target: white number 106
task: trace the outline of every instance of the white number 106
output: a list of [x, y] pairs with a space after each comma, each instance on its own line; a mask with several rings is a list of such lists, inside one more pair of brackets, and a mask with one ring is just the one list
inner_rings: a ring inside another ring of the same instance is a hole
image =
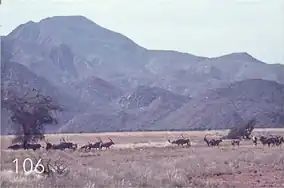
[[[44, 167], [41, 163], [41, 159], [38, 160], [35, 166], [34, 167], [33, 162], [30, 158], [26, 158], [23, 162], [22, 166], [23, 168], [24, 173], [35, 172], [40, 174], [44, 172]], [[16, 173], [20, 172], [19, 171], [19, 166], [18, 162], [19, 163], [17, 158], [12, 162], [16, 164]], [[30, 169], [26, 169], [26, 163], [29, 162], [30, 164]]]

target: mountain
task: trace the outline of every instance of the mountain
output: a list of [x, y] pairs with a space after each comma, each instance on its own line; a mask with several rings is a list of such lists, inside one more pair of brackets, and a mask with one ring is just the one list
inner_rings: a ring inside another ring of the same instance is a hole
[[[73, 81], [95, 75], [99, 77], [106, 78], [112, 81], [116, 80], [121, 81], [129, 79], [125, 75], [125, 71], [134, 76], [140, 72], [137, 68], [143, 69], [143, 54], [147, 51], [136, 44], [128, 38], [120, 34], [101, 27], [84, 17], [80, 16], [57, 16], [44, 19], [37, 23], [31, 21], [18, 27], [14, 30], [6, 37], [12, 45], [13, 60], [21, 63], [27, 66], [37, 73], [46, 78], [56, 85], [61, 85]], [[105, 76], [105, 72], [111, 73]], [[114, 74], [117, 74], [114, 78]]]
[[170, 125], [174, 124], [178, 128], [199, 128], [212, 129], [229, 128], [254, 118], [258, 120], [257, 127], [284, 127], [284, 85], [276, 83], [277, 82], [258, 79], [249, 79], [231, 84], [227, 87], [214, 89], [201, 96], [192, 99], [185, 105], [183, 107], [172, 113], [160, 123], [160, 127], [166, 124]]
[[217, 87], [223, 87], [233, 82], [238, 81], [257, 78], [271, 80], [284, 84], [284, 65], [272, 65], [266, 64], [254, 58], [245, 52], [239, 53], [234, 53], [214, 58], [201, 57], [190, 54], [173, 51], [153, 50], [149, 50], [138, 45], [128, 38], [116, 32], [103, 28], [90, 20], [82, 16], [55, 16], [36, 22], [28, 22], [19, 26], [7, 36], [3, 37], [5, 41], [4, 48], [9, 45], [13, 55], [12, 60], [25, 65], [32, 71], [48, 80], [53, 84], [62, 88], [70, 93], [74, 93], [73, 82], [80, 82], [93, 76], [96, 76], [125, 91], [135, 88], [140, 85], [157, 86], [178, 94], [188, 95], [193, 97], [205, 92], [208, 89], [213, 89]]
[[[17, 79], [19, 91], [23, 87], [38, 87], [63, 103], [71, 110], [70, 115], [62, 116], [64, 124], [59, 131], [67, 131], [76, 132], [116, 130], [143, 130], [203, 128], [227, 128], [242, 123], [252, 116], [256, 116], [260, 119], [259, 126], [277, 127], [282, 121], [282, 112], [278, 102], [269, 102], [255, 91], [262, 91], [269, 99], [274, 98], [266, 92], [273, 91], [281, 96], [276, 88], [284, 86], [284, 66], [279, 64], [271, 65], [261, 61], [244, 52], [237, 52], [213, 58], [203, 57], [181, 52], [166, 50], [150, 50], [140, 46], [126, 36], [104, 28], [82, 16], [55, 16], [36, 22], [28, 22], [19, 26], [6, 36], [1, 37], [1, 55], [5, 54], [8, 73], [5, 78], [6, 80]], [[240, 95], [246, 98], [235, 98]], [[207, 96], [210, 100], [203, 100]], [[230, 91], [236, 92], [235, 96]], [[230, 101], [236, 100], [236, 104]], [[266, 88], [260, 90], [262, 86]]]
[[96, 111], [97, 112], [87, 112], [77, 116], [72, 119], [65, 125], [61, 127], [60, 132], [83, 132], [106, 131], [115, 131], [138, 130], [155, 130], [155, 122], [160, 120], [164, 118], [172, 112], [178, 109], [184, 104], [190, 100], [189, 98], [184, 96], [175, 94], [163, 89], [155, 87], [143, 86], [138, 86], [137, 88], [133, 89], [118, 99], [116, 104], [113, 104], [113, 110], [109, 110], [105, 113]]
[[104, 104], [116, 99], [123, 95], [123, 91], [119, 88], [100, 78], [95, 76], [90, 77], [79, 82], [73, 84], [73, 88], [77, 91], [75, 91], [78, 95], [80, 99], [80, 100], [93, 103], [95, 105], [99, 104], [104, 105]]
[[[284, 84], [283, 74], [284, 76], [284, 66], [279, 64], [277, 65], [266, 64], [254, 58], [250, 55], [244, 52], [230, 54], [214, 58], [209, 58], [194, 56], [190, 54], [179, 53], [170, 51], [153, 51], [149, 62], [146, 67], [154, 74], [159, 76], [161, 79], [156, 80], [154, 85], [162, 87], [171, 91], [186, 95], [193, 97], [206, 92], [207, 90], [225, 86], [231, 83], [248, 79], [264, 79], [278, 82]], [[167, 57], [164, 59], [160, 58], [162, 57]], [[156, 55], [159, 58], [155, 58]]]
[[[46, 79], [33, 72], [26, 66], [22, 64], [12, 61], [12, 56], [10, 52], [9, 46], [3, 46], [6, 48], [1, 48], [1, 81], [4, 88], [12, 87], [19, 95], [23, 95], [33, 88], [41, 92], [40, 93], [51, 97], [57, 102], [64, 108], [63, 112], [58, 112], [57, 116], [59, 120], [59, 125], [53, 126], [48, 126], [45, 132], [56, 132], [60, 127], [66, 123], [75, 116], [83, 113], [87, 111], [92, 111], [99, 110], [98, 106], [94, 106], [87, 100], [82, 100], [79, 96], [73, 97], [75, 96], [65, 91], [64, 92], [64, 88], [60, 88], [53, 85]], [[9, 118], [11, 114], [5, 109], [1, 107], [1, 134], [7, 134], [13, 131], [10, 126], [11, 122]], [[107, 86], [112, 87], [108, 83], [98, 78], [94, 78], [91, 83], [94, 84], [98, 83], [102, 83]], [[92, 102], [96, 103], [100, 103], [105, 102], [108, 98], [97, 98], [93, 97]], [[97, 88], [98, 95], [106, 93], [111, 93], [104, 89], [102, 84], [101, 88]], [[116, 88], [116, 92], [120, 92], [120, 90]]]
[[164, 89], [157, 87], [152, 87], [141, 85], [129, 92], [123, 96], [122, 96], [118, 102], [121, 106], [123, 108], [131, 109], [135, 108], [139, 108], [148, 107], [155, 101], [160, 99], [161, 100], [165, 102], [168, 102], [173, 105], [173, 108], [178, 107], [179, 107], [186, 102], [190, 98], [187, 98], [181, 95], [175, 94]]
[[[33, 88], [39, 91], [43, 94], [51, 97], [61, 105], [66, 110], [60, 113], [58, 113], [58, 117], [60, 117], [59, 126], [62, 125], [75, 115], [84, 111], [88, 105], [80, 102], [53, 86], [45, 79], [36, 75], [23, 65], [19, 64], [15, 62], [6, 61], [6, 59], [2, 57], [1, 68], [1, 77], [2, 83], [4, 88], [12, 87], [19, 95], [23, 95]], [[12, 131], [10, 128], [11, 123], [9, 119], [10, 113], [5, 109], [1, 107], [1, 117], [2, 115], [1, 124], [1, 134], [6, 134]], [[60, 127], [54, 126], [50, 126], [50, 129], [47, 129], [47, 131], [57, 130]]]
[[284, 128], [284, 85], [271, 81], [259, 79], [250, 79], [233, 83], [226, 87], [213, 89], [195, 98], [189, 98], [175, 94], [160, 88], [144, 86], [140, 86], [123, 96], [118, 100], [118, 104], [121, 108], [111, 113], [97, 113], [88, 112], [75, 117], [60, 130], [63, 132], [74, 132], [78, 131], [85, 132], [104, 131], [147, 130], [166, 130], [219, 129], [224, 129], [231, 128], [237, 125], [242, 125], [253, 118], [257, 118], [257, 127], [280, 127]]

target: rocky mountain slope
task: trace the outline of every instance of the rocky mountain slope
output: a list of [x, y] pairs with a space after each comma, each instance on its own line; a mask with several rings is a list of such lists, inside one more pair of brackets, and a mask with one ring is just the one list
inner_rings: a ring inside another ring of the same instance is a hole
[[79, 100], [85, 101], [89, 103], [93, 103], [93, 105], [104, 105], [104, 104], [116, 99], [123, 95], [123, 91], [119, 88], [100, 78], [95, 76], [90, 77], [79, 82], [74, 83], [72, 86], [80, 99]]
[[160, 125], [156, 127], [175, 124], [176, 128], [182, 128], [186, 127], [195, 128], [210, 128], [212, 129], [229, 128], [241, 123], [245, 122], [253, 118], [256, 118], [258, 122], [257, 127], [280, 127], [284, 128], [284, 85], [276, 83], [277, 82], [258, 79], [249, 79], [231, 84], [227, 87], [214, 89], [202, 95], [191, 100], [185, 105], [183, 107], [172, 113], [160, 123]]
[[280, 65], [276, 69], [275, 66], [266, 64], [252, 57], [246, 53], [234, 53], [214, 58], [201, 57], [190, 54], [171, 51], [148, 50], [138, 45], [128, 38], [118, 33], [103, 28], [84, 17], [80, 16], [57, 16], [44, 19], [39, 22], [29, 22], [21, 25], [14, 30], [7, 36], [4, 37], [4, 48], [9, 45], [13, 54], [12, 60], [25, 65], [37, 74], [44, 77], [53, 84], [62, 87], [67, 87], [71, 83], [83, 80], [92, 76], [96, 76], [105, 80], [120, 88], [125, 89], [134, 88], [140, 85], [148, 85], [161, 87], [176, 93], [195, 96], [202, 92], [206, 91], [208, 87], [213, 88], [220, 87], [232, 82], [247, 79], [257, 78], [271, 80], [281, 83], [283, 83], [284, 66]]
[[91, 131], [109, 131], [142, 130], [153, 130], [157, 121], [161, 120], [171, 113], [179, 108], [188, 101], [190, 100], [189, 98], [181, 95], [175, 94], [163, 89], [155, 87], [143, 86], [138, 86], [137, 88], [133, 89], [122, 96], [115, 102], [108, 106], [113, 109], [106, 112], [87, 112], [82, 114], [75, 117], [60, 129], [60, 131], [65, 132], [72, 132], [77, 131], [82, 132]]
[[[214, 58], [202, 57], [190, 54], [173, 51], [151, 50], [141, 47], [125, 36], [101, 27], [95, 23], [82, 16], [57, 16], [44, 19], [39, 22], [29, 22], [21, 25], [13, 30], [9, 35], [1, 37], [1, 55], [6, 54], [8, 72], [4, 79], [8, 80], [15, 79], [19, 81], [18, 86], [39, 87], [67, 105], [75, 112], [70, 116], [66, 117], [60, 131], [91, 131], [186, 128], [223, 128], [230, 127], [246, 118], [258, 114], [260, 121], [260, 126], [278, 126], [282, 119], [282, 113], [279, 106], [281, 100], [277, 97], [278, 102], [267, 102], [266, 98], [260, 97], [257, 92], [251, 92], [250, 88], [265, 86], [262, 90], [265, 96], [272, 100], [267, 92], [271, 90], [281, 96], [283, 91], [275, 89], [277, 84], [281, 88], [284, 83], [284, 66], [279, 64], [275, 65], [267, 64], [244, 52], [233, 53]], [[236, 99], [234, 96], [245, 96], [246, 98]], [[204, 96], [210, 97], [204, 101]], [[234, 91], [235, 95], [229, 92]], [[225, 95], [228, 91], [230, 95]]]
[[[32, 72], [28, 70], [28, 68], [23, 65], [14, 62], [6, 61], [3, 57], [1, 64], [1, 74], [2, 86], [5, 90], [5, 88], [12, 88], [20, 94], [18, 95], [23, 95], [28, 92], [32, 90], [33, 88], [39, 91], [43, 94], [50, 96], [62, 106], [66, 110], [61, 113], [56, 114], [60, 120], [59, 122], [61, 125], [65, 123], [74, 116], [85, 111], [88, 108], [92, 108], [87, 104], [83, 104], [85, 103], [80, 102], [74, 98], [63, 92], [59, 89], [51, 85], [47, 80], [43, 78], [38, 76]], [[9, 112], [5, 109], [1, 107], [1, 133], [6, 133], [11, 132], [11, 122], [9, 118]], [[55, 126], [51, 126], [47, 131], [56, 131], [59, 127]]]
[[82, 132], [87, 131], [114, 131], [137, 130], [174, 130], [224, 129], [233, 127], [237, 125], [241, 125], [253, 118], [257, 118], [257, 127], [280, 127], [284, 128], [284, 85], [271, 81], [259, 79], [250, 79], [242, 81], [236, 82], [226, 87], [213, 89], [208, 91], [202, 95], [191, 99], [171, 93], [162, 89], [153, 88], [142, 86], [120, 98], [118, 103], [122, 108], [110, 114], [87, 113], [77, 116], [70, 121], [61, 131], [66, 132], [79, 130]]

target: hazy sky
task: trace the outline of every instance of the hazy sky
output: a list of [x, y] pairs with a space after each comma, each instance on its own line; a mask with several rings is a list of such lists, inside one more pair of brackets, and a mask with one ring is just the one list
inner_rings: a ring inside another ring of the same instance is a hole
[[0, 7], [0, 34], [5, 35], [20, 24], [31, 20], [38, 21], [46, 17], [61, 15], [83, 15], [100, 25], [107, 28], [121, 33], [127, 36], [140, 45], [149, 49], [168, 49], [191, 53], [196, 55], [212, 57], [234, 52], [247, 52], [259, 59], [268, 63], [284, 63], [284, 0], [47, 0], [2, 0]]

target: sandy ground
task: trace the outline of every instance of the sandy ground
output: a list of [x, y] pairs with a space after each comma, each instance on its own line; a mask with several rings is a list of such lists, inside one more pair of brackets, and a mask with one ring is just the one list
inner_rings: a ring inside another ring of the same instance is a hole
[[[68, 187], [85, 188], [108, 187], [211, 187], [221, 188], [224, 187], [280, 187], [284, 187], [284, 148], [279, 147], [269, 148], [260, 145], [256, 147], [249, 141], [242, 141], [240, 147], [234, 147], [230, 145], [230, 141], [224, 141], [220, 147], [208, 148], [204, 143], [203, 138], [205, 134], [209, 134], [209, 137], [215, 138], [224, 135], [227, 131], [194, 131], [190, 132], [142, 132], [120, 133], [76, 134], [54, 135], [46, 135], [46, 138], [53, 143], [58, 143], [61, 137], [76, 143], [80, 146], [89, 142], [95, 142], [100, 138], [106, 142], [109, 136], [115, 143], [110, 150], [98, 151], [94, 150], [87, 152], [78, 150], [76, 151], [50, 151], [46, 152], [43, 148], [37, 152], [19, 150], [18, 152], [5, 149], [11, 144], [11, 136], [1, 137], [1, 170], [0, 175], [1, 187]], [[44, 176], [33, 173], [23, 174], [22, 164], [25, 158], [29, 158], [34, 159], [34, 157], [40, 157], [44, 161], [50, 159], [54, 161], [61, 158], [68, 167], [70, 173], [64, 176], [56, 175], [49, 177]], [[172, 145], [166, 141], [181, 137], [181, 135], [192, 140], [192, 147], [184, 147]], [[264, 135], [271, 134], [284, 135], [284, 129], [262, 129], [253, 131], [253, 135]], [[15, 173], [15, 159], [19, 160], [19, 172]]]

